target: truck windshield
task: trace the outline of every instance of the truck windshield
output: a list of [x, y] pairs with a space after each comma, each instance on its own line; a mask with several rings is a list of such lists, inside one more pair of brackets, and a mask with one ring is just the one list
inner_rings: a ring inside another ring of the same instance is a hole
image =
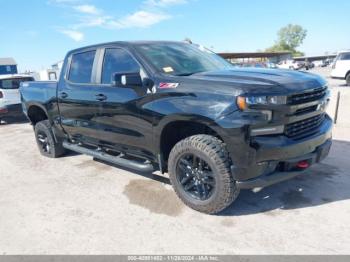
[[141, 44], [136, 46], [136, 49], [145, 57], [147, 61], [155, 67], [157, 71], [167, 74], [179, 76], [186, 76], [202, 72], [222, 70], [233, 68], [233, 65], [214, 53], [204, 48], [192, 44], [182, 43], [151, 43], [149, 44]]

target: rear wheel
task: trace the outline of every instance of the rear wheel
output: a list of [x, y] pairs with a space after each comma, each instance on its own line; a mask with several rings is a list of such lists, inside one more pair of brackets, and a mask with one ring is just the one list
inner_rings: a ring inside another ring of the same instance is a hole
[[213, 136], [205, 135], [195, 135], [178, 142], [171, 151], [168, 162], [170, 179], [175, 191], [179, 197], [185, 204], [194, 209], [203, 213], [214, 214], [219, 212], [227, 207], [237, 198], [239, 191], [235, 184], [230, 171], [230, 160], [228, 154], [222, 141]]
[[53, 135], [50, 123], [48, 120], [38, 122], [35, 126], [35, 134], [36, 140], [39, 150], [41, 154], [47, 157], [53, 158], [57, 158], [65, 153], [65, 150], [60, 142], [56, 143]]
[[347, 86], [350, 86], [350, 73], [348, 73], [346, 77], [346, 82]]

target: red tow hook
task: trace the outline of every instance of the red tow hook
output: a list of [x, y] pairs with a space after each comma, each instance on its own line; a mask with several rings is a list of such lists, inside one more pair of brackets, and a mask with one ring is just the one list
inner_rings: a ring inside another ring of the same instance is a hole
[[309, 161], [304, 160], [299, 162], [298, 162], [296, 166], [299, 168], [304, 169], [308, 168], [310, 165], [308, 162]]

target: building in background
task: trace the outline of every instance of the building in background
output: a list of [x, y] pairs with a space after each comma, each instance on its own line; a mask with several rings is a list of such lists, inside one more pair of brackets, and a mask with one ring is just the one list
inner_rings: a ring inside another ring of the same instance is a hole
[[45, 70], [41, 70], [38, 72], [32, 73], [32, 74], [37, 81], [56, 81], [58, 80], [59, 72], [57, 70], [53, 69], [43, 69]]
[[333, 60], [336, 56], [336, 54], [329, 54], [325, 55], [311, 56], [306, 56], [296, 57], [292, 58], [297, 61], [307, 61], [312, 62], [316, 61]]
[[17, 64], [15, 60], [12, 58], [0, 58], [0, 75], [11, 74], [17, 74], [18, 72], [17, 68]]
[[62, 60], [57, 62], [51, 66], [53, 70], [54, 69], [60, 71], [61, 71], [63, 64], [64, 61]]
[[59, 78], [63, 63], [63, 61], [60, 61], [56, 63], [50, 66], [52, 67], [48, 69], [41, 70], [38, 72], [32, 72], [31, 75], [38, 81], [57, 81]]
[[277, 64], [282, 61], [292, 59], [292, 54], [289, 52], [246, 52], [242, 53], [219, 53], [217, 54], [226, 59], [230, 62], [236, 65], [241, 66], [245, 66], [261, 64], [265, 64], [270, 63]]

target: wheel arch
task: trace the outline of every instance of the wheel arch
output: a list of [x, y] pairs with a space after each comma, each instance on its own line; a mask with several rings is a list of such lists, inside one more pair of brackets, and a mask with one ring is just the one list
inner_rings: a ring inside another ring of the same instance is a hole
[[174, 116], [162, 122], [161, 127], [159, 127], [156, 133], [156, 139], [157, 143], [156, 147], [158, 152], [159, 152], [162, 172], [166, 172], [167, 168], [167, 162], [171, 149], [181, 140], [192, 135], [205, 134], [214, 136], [218, 138], [222, 141], [224, 141], [217, 125], [214, 121], [205, 117], [199, 116], [182, 116], [174, 117]]
[[350, 75], [350, 71], [349, 69], [345, 75], [345, 79]]
[[31, 123], [35, 126], [35, 124], [41, 121], [45, 120], [49, 120], [48, 114], [46, 110], [42, 105], [38, 104], [32, 104], [28, 106], [27, 112], [27, 116]]

